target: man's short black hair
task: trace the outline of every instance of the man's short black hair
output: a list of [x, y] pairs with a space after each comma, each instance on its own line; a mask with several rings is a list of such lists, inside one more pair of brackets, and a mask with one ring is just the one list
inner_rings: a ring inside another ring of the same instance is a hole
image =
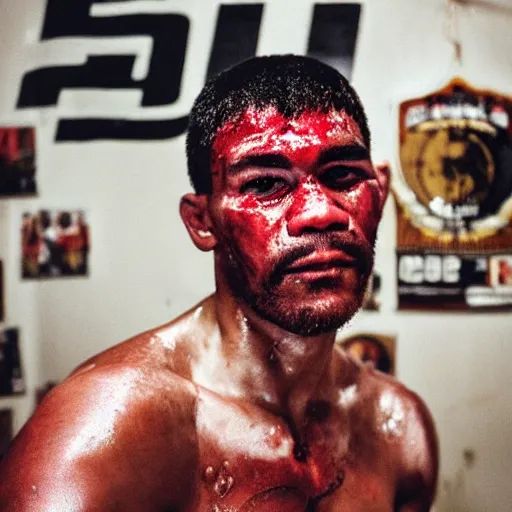
[[226, 122], [235, 120], [251, 107], [263, 109], [269, 106], [275, 107], [281, 114], [290, 119], [296, 118], [306, 111], [318, 111], [327, 113], [331, 110], [344, 111], [354, 119], [360, 128], [365, 143], [370, 149], [370, 135], [366, 116], [358, 95], [350, 85], [347, 79], [335, 69], [312, 58], [293, 55], [274, 55], [263, 57], [256, 57], [243, 62], [219, 74], [208, 81], [194, 103], [190, 117], [187, 138], [187, 152], [189, 177], [197, 194], [211, 194], [211, 153], [215, 137], [218, 131]]

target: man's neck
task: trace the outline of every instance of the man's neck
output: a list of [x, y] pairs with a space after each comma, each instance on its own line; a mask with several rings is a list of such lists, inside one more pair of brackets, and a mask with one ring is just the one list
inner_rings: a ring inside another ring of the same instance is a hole
[[224, 368], [221, 379], [223, 391], [242, 397], [265, 408], [274, 413], [283, 416], [300, 430], [300, 425], [304, 424], [307, 410], [311, 403], [328, 399], [333, 391], [333, 348], [335, 332], [314, 336], [301, 336], [284, 330], [264, 319], [251, 309], [221, 288], [206, 302], [212, 313], [210, 317], [218, 330], [218, 335], [213, 337], [218, 346], [216, 364]]

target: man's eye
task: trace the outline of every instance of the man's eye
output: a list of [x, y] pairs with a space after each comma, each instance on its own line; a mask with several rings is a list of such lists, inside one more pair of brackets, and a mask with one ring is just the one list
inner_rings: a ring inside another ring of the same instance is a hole
[[337, 189], [343, 189], [350, 188], [367, 178], [366, 172], [358, 168], [337, 166], [330, 168], [323, 173], [322, 178], [323, 183], [330, 188]]
[[259, 178], [251, 180], [241, 186], [240, 191], [242, 193], [250, 193], [256, 195], [267, 196], [272, 194], [282, 189], [286, 186], [286, 182], [282, 178], [266, 177], [264, 178]]

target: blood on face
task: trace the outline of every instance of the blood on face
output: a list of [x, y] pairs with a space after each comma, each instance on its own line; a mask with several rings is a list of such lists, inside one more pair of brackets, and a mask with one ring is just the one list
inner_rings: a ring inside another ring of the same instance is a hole
[[292, 119], [287, 118], [273, 107], [263, 109], [249, 108], [237, 119], [227, 123], [216, 134], [212, 152], [212, 194], [209, 206], [216, 233], [220, 243], [219, 258], [229, 259], [248, 293], [255, 295], [271, 291], [274, 300], [301, 300], [309, 309], [324, 310], [327, 315], [342, 302], [357, 302], [363, 291], [362, 285], [371, 269], [374, 242], [381, 211], [381, 190], [358, 124], [345, 111], [307, 111]]

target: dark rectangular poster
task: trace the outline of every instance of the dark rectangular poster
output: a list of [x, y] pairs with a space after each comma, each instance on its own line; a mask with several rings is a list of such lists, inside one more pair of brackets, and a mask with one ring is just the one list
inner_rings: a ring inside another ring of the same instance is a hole
[[28, 127], [0, 127], [0, 197], [33, 195], [37, 192], [36, 185], [36, 164], [35, 141], [35, 132], [34, 128]]
[[23, 380], [22, 371], [21, 356], [19, 346], [19, 331], [15, 328], [9, 328], [0, 332], [0, 396], [6, 396], [25, 393], [25, 385]]
[[0, 409], [0, 461], [6, 452], [9, 446], [12, 439], [13, 434], [12, 417], [12, 409]]

